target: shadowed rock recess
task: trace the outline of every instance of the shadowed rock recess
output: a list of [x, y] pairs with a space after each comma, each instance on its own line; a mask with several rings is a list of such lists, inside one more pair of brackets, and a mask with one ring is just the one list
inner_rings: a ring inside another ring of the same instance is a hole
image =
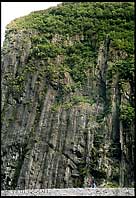
[[26, 189], [65, 188], [78, 188], [87, 187], [86, 179], [90, 174], [94, 176], [98, 187], [134, 187], [134, 107], [135, 85], [134, 78], [134, 3], [130, 2], [116, 2], [112, 3], [92, 2], [68, 2], [45, 10], [37, 11], [33, 12], [26, 16], [13, 20], [7, 27], [5, 39], [2, 51], [2, 79], [1, 83], [2, 91], [2, 112], [1, 116], [2, 120], [1, 147], [1, 190]]

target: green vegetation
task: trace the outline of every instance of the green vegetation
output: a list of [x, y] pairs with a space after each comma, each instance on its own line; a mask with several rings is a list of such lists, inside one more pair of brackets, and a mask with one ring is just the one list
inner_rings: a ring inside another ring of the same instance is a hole
[[45, 58], [43, 57], [47, 58], [48, 57], [53, 58], [57, 56], [57, 55], [62, 53], [61, 49], [59, 49], [56, 45], [48, 43], [43, 43], [45, 44], [39, 44], [34, 47], [33, 47], [31, 56], [34, 56], [38, 58]]
[[15, 77], [11, 74], [7, 73], [5, 76], [6, 80], [7, 80], [7, 84], [9, 88], [9, 92], [12, 93], [12, 94], [14, 98], [18, 98], [23, 93], [24, 89], [24, 83], [25, 79], [24, 75], [19, 76], [21, 75], [19, 75]]
[[52, 109], [52, 111], [57, 111], [60, 107], [66, 109], [70, 109], [72, 106], [81, 104], [81, 103], [85, 104], [83, 103], [87, 103], [91, 105], [94, 103], [94, 100], [93, 100], [86, 96], [82, 96], [75, 95], [71, 96], [71, 97], [69, 102], [64, 102], [60, 101], [57, 103], [53, 104]]
[[[77, 2], [71, 3], [63, 3], [56, 8], [50, 8], [46, 10], [32, 12], [27, 16], [16, 19], [7, 26], [6, 38], [11, 31], [15, 33], [20, 30], [24, 32], [29, 29], [32, 45], [28, 63], [24, 68], [23, 72], [16, 77], [8, 76], [8, 82], [13, 92], [19, 93], [23, 92], [24, 86], [25, 75], [32, 73], [38, 72], [38, 78], [36, 84], [39, 85], [46, 78], [47, 83], [52, 85], [54, 89], [58, 90], [61, 96], [70, 92], [75, 92], [76, 88], [81, 87], [86, 84], [88, 77], [88, 72], [92, 72], [97, 63], [98, 51], [100, 45], [105, 39], [107, 34], [109, 36], [111, 43], [111, 47], [113, 51], [118, 50], [126, 54], [126, 58], [120, 57], [115, 63], [108, 67], [107, 79], [109, 88], [107, 88], [109, 107], [111, 109], [110, 95], [112, 94], [110, 88], [112, 85], [112, 79], [118, 72], [120, 85], [121, 89], [127, 81], [131, 82], [131, 87], [134, 76], [134, 56], [133, 58], [134, 50], [134, 2], [109, 2]], [[63, 105], [67, 107], [67, 108], [80, 102], [87, 103], [91, 105], [95, 102], [87, 96], [75, 96], [75, 94], [69, 103]], [[125, 115], [127, 115], [126, 110], [122, 109], [121, 112], [121, 118], [125, 120]], [[64, 75], [68, 72], [74, 82], [68, 82], [66, 75]], [[130, 114], [130, 107], [128, 111]]]
[[82, 103], [89, 103], [91, 106], [94, 102], [94, 100], [89, 98], [88, 96], [82, 96], [74, 95], [71, 99], [73, 103], [73, 104]]
[[[97, 51], [100, 45], [100, 42], [104, 40], [107, 33], [109, 35], [112, 42], [112, 46], [116, 49], [124, 51], [130, 54], [134, 54], [134, 3], [128, 2], [118, 2], [114, 3], [102, 2], [78, 2], [78, 7], [76, 3], [64, 3], [56, 8], [50, 8], [46, 10], [38, 11], [33, 12], [28, 15], [24, 17], [19, 18], [11, 22], [7, 27], [7, 33], [11, 31], [15, 32], [20, 29], [25, 31], [28, 29], [38, 33], [32, 33], [31, 37], [33, 46], [31, 50], [31, 56], [40, 59], [47, 60], [49, 56], [52, 60], [58, 55], [63, 54], [65, 64], [71, 69], [70, 73], [74, 80], [77, 82], [85, 83], [86, 77], [86, 70], [92, 67], [90, 63], [95, 63], [97, 56]], [[60, 36], [61, 40], [56, 43], [52, 43], [50, 42], [57, 33]], [[72, 45], [65, 45], [65, 42], [68, 37], [71, 39]], [[74, 38], [77, 36], [79, 37], [79, 42]], [[61, 45], [58, 43], [61, 42]]]
[[[33, 12], [26, 16], [17, 19], [11, 22], [7, 27], [7, 33], [6, 35], [8, 38], [9, 32], [15, 32], [19, 30], [27, 31], [28, 28], [31, 33], [30, 37], [32, 43], [31, 52], [29, 56], [29, 61], [21, 74], [14, 78], [10, 75], [8, 78], [9, 85], [14, 92], [19, 93], [23, 93], [25, 75], [38, 72], [37, 87], [46, 78], [47, 83], [52, 85], [54, 89], [59, 90], [60, 97], [58, 103], [56, 103], [52, 109], [55, 110], [59, 107], [64, 95], [72, 92], [74, 93], [76, 89], [81, 87], [86, 84], [88, 76], [88, 72], [92, 72], [97, 63], [98, 51], [100, 45], [108, 35], [111, 41], [111, 46], [114, 51], [119, 50], [127, 54], [126, 58], [121, 58], [111, 65], [109, 65], [107, 74], [108, 86], [107, 92], [108, 94], [108, 109], [106, 113], [111, 113], [111, 108], [110, 95], [112, 94], [111, 89], [113, 77], [119, 74], [119, 80], [120, 86], [123, 90], [124, 83], [132, 80], [134, 76], [134, 59], [133, 55], [134, 51], [134, 2], [118, 2], [114, 3], [102, 2], [78, 2], [78, 7], [76, 2], [72, 3], [63, 3], [56, 8], [52, 8], [45, 10]], [[87, 96], [78, 96], [74, 95], [69, 102], [63, 102], [63, 107], [67, 109], [75, 104], [84, 103], [88, 103], [91, 105], [95, 102]], [[121, 119], [132, 119], [132, 107], [127, 106], [125, 107], [121, 107]], [[67, 82], [67, 78], [65, 75], [68, 71], [74, 82]], [[57, 64], [60, 55], [62, 60]], [[103, 120], [104, 114], [99, 119]], [[33, 62], [38, 60], [38, 64]]]
[[104, 186], [104, 188], [119, 188], [119, 187], [118, 183], [112, 182], [107, 182]]
[[121, 120], [128, 125], [130, 124], [134, 121], [135, 115], [135, 111], [134, 107], [130, 106], [130, 104], [122, 104], [121, 107]]
[[125, 60], [121, 60], [119, 61], [114, 65], [112, 70], [113, 70], [116, 75], [117, 71], [119, 74], [120, 79], [124, 80], [128, 80], [131, 79], [134, 74], [134, 69], [135, 71], [134, 64], [134, 60], [132, 58], [128, 58]]

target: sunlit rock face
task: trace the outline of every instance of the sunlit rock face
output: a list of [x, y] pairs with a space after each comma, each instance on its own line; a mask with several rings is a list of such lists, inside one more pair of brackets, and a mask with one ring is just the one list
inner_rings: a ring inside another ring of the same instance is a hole
[[1, 186], [3, 190], [14, 189], [66, 188], [81, 187], [87, 187], [87, 180], [90, 175], [94, 175], [97, 186], [104, 187], [133, 187], [134, 181], [134, 95], [135, 91], [134, 80], [134, 61], [133, 44], [134, 22], [133, 13], [134, 7], [133, 3], [101, 3], [79, 2], [77, 3], [64, 3], [56, 7], [41, 11], [33, 12], [29, 15], [12, 21], [7, 27], [6, 37], [4, 43], [2, 51], [2, 78], [1, 82], [2, 92], [2, 105], [1, 162]]

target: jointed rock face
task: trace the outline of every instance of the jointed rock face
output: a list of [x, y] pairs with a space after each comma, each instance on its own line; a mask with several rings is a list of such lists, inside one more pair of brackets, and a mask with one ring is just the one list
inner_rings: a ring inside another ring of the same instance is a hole
[[134, 95], [135, 91], [134, 80], [134, 45], [133, 47], [134, 22], [133, 13], [134, 7], [133, 3], [99, 3], [89, 2], [83, 3], [65, 3], [55, 8], [31, 13], [30, 15], [12, 21], [7, 27], [6, 37], [4, 43], [2, 51], [2, 115], [1, 152], [2, 150], [1, 181], [2, 189], [6, 190], [11, 189], [69, 188], [76, 187], [87, 187], [87, 179], [90, 174], [94, 176], [98, 186], [109, 187], [132, 187], [134, 180]]

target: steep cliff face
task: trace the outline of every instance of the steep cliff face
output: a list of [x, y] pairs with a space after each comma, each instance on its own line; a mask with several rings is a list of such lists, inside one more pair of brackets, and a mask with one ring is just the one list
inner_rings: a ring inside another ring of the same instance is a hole
[[7, 30], [2, 52], [2, 121], [1, 148], [2, 154], [1, 177], [1, 183], [2, 189], [21, 189], [48, 188], [81, 187], [86, 186], [86, 179], [90, 174], [94, 176], [98, 186], [133, 186], [134, 178], [134, 65], [134, 50], [133, 43], [134, 21], [133, 15], [134, 9], [133, 3], [83, 3], [65, 3], [57, 7], [46, 10], [34, 12], [27, 16], [14, 20], [7, 26]]

